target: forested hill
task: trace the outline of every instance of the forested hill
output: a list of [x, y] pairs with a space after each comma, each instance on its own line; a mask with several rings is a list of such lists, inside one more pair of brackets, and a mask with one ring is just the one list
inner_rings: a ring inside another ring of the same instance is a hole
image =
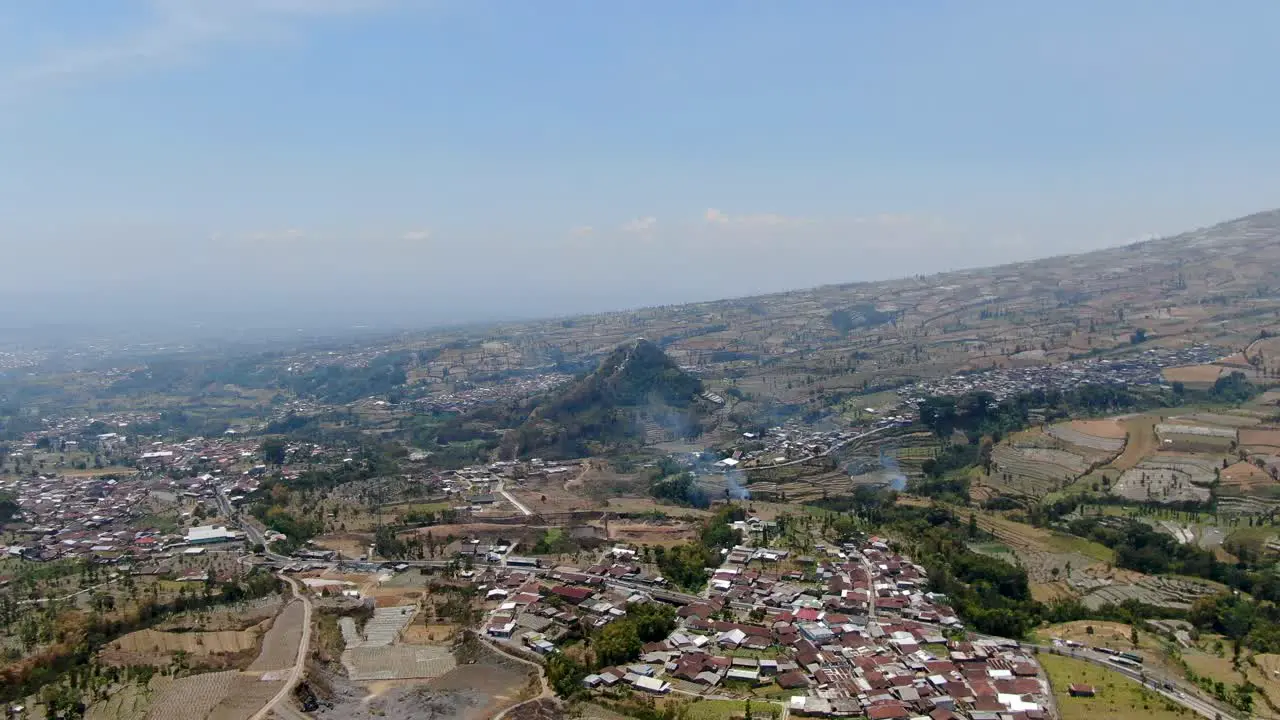
[[625, 446], [639, 446], [656, 431], [676, 437], [694, 437], [701, 431], [702, 409], [698, 397], [703, 391], [701, 382], [683, 370], [654, 343], [641, 339], [626, 343], [607, 355], [596, 370], [555, 393], [533, 411], [525, 422], [508, 434], [503, 444], [503, 456], [577, 457]]

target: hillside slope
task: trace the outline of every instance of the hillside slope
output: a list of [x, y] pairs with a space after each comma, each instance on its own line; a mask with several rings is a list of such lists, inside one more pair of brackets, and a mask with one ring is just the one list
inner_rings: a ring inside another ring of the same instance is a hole
[[609, 353], [596, 370], [556, 392], [539, 404], [519, 427], [507, 433], [500, 452], [504, 456], [578, 457], [622, 447], [632, 447], [667, 438], [696, 436], [700, 430], [703, 411], [698, 397], [702, 390], [702, 382], [684, 371], [656, 345], [641, 339], [626, 343]]

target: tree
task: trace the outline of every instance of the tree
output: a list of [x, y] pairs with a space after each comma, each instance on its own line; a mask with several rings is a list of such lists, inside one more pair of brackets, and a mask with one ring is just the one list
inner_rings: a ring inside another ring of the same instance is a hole
[[546, 671], [549, 683], [558, 696], [567, 699], [581, 692], [583, 688], [582, 681], [587, 673], [583, 666], [563, 653], [555, 652], [547, 658]]
[[616, 621], [607, 625], [601, 630], [594, 643], [598, 662], [603, 666], [622, 664], [633, 660], [639, 656], [642, 645], [635, 623], [623, 621]]
[[266, 463], [279, 466], [284, 464], [286, 456], [286, 445], [283, 439], [279, 438], [269, 438], [262, 443], [260, 450]]

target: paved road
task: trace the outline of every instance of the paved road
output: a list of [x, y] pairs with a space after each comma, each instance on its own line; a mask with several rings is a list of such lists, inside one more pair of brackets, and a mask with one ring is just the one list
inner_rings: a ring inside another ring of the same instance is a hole
[[525, 516], [531, 516], [533, 513], [524, 505], [515, 499], [504, 487], [504, 480], [498, 480], [497, 491]]
[[869, 621], [874, 621], [876, 616], [876, 601], [877, 597], [874, 585], [874, 580], [875, 576], [870, 560], [864, 555], [862, 555], [862, 563], [868, 579], [868, 617]]
[[312, 607], [309, 598], [303, 593], [299, 592], [299, 585], [292, 579], [280, 573], [279, 577], [289, 584], [295, 597], [302, 601], [304, 609], [303, 627], [295, 663], [283, 687], [264, 707], [252, 716], [249, 720], [265, 720], [282, 701], [286, 701], [304, 674], [306, 661], [309, 651], [309, 646], [311, 631], [311, 619]]
[[[1024, 647], [1037, 647], [1043, 652], [1048, 652], [1089, 662], [1119, 673], [1132, 680], [1140, 683], [1171, 701], [1209, 719], [1234, 717], [1234, 713], [1216, 706], [1207, 700], [1197, 695], [1198, 691], [1159, 674], [1133, 668], [1112, 662], [1109, 656], [1086, 648], [1071, 648], [1024, 645]], [[1174, 687], [1171, 691], [1162, 686], [1167, 682]]]
[[753, 470], [766, 470], [787, 467], [801, 464], [817, 458], [824, 457], [838, 450], [851, 443], [893, 428], [897, 425], [886, 425], [846, 439], [837, 443], [823, 452], [794, 460], [772, 465], [763, 465], [749, 468]]

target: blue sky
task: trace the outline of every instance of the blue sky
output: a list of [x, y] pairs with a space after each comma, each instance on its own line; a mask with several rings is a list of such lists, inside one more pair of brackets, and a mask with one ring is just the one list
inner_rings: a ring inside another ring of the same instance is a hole
[[34, 323], [71, 318], [258, 316], [424, 323], [609, 309], [936, 271], [1095, 248], [1177, 231], [1280, 205], [1280, 143], [1275, 132], [1280, 82], [1280, 5], [1272, 2], [839, 2], [386, 0], [0, 0], [0, 250], [15, 266], [0, 293], [10, 315]]

